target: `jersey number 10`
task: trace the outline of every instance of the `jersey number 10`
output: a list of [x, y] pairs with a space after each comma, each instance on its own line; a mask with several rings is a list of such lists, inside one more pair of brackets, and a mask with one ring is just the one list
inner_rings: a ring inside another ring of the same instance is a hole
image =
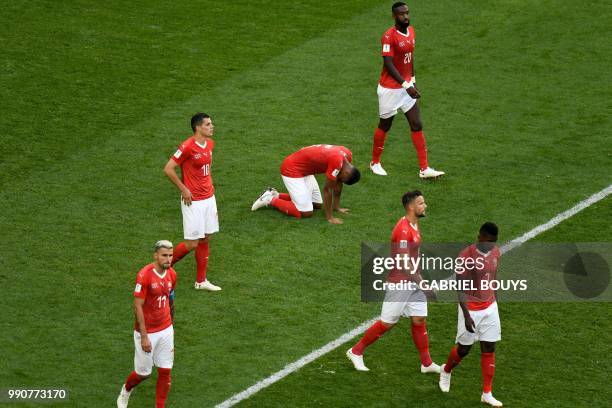
[[203, 172], [204, 177], [205, 176], [209, 176], [210, 172], [210, 164], [206, 164], [201, 168]]

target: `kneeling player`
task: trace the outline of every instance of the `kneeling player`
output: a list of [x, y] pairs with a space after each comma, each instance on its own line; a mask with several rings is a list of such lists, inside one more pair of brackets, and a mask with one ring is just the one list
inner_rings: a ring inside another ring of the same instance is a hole
[[134, 293], [134, 306], [135, 318], [134, 341], [135, 348], [134, 369], [124, 383], [117, 401], [117, 408], [126, 408], [133, 388], [151, 375], [153, 366], [157, 366], [158, 376], [156, 390], [156, 408], [163, 408], [171, 385], [171, 372], [174, 356], [173, 308], [174, 288], [176, 284], [176, 274], [171, 265], [173, 254], [173, 246], [171, 242], [164, 240], [155, 243], [154, 262], [141, 269], [137, 275]]
[[481, 366], [483, 381], [483, 390], [481, 401], [495, 407], [501, 407], [502, 403], [494, 398], [492, 394], [492, 385], [495, 369], [495, 345], [501, 338], [501, 328], [497, 304], [494, 291], [482, 287], [488, 287], [488, 282], [495, 281], [500, 253], [499, 248], [495, 245], [498, 235], [498, 228], [495, 223], [487, 222], [481, 226], [477, 243], [470, 246], [461, 252], [460, 257], [464, 259], [464, 264], [473, 265], [461, 274], [457, 273], [457, 279], [469, 280], [473, 283], [469, 286], [477, 290], [459, 292], [458, 322], [457, 329], [456, 345], [451, 351], [446, 362], [441, 368], [439, 385], [442, 392], [449, 392], [452, 371], [469, 352], [474, 342], [479, 340], [481, 351]]
[[[425, 293], [419, 289], [413, 290], [393, 290], [387, 291], [383, 302], [380, 320], [376, 321], [365, 333], [361, 340], [345, 353], [358, 371], [369, 371], [363, 361], [363, 355], [366, 348], [377, 340], [386, 332], [395, 326], [402, 316], [410, 318], [412, 338], [420, 356], [422, 373], [440, 373], [440, 367], [432, 361], [429, 351], [429, 343], [426, 325], [427, 307], [427, 301]], [[405, 216], [398, 221], [392, 233], [392, 253], [397, 254], [402, 254], [418, 260], [421, 240], [419, 224], [419, 219], [425, 216], [426, 205], [422, 193], [417, 190], [403, 194], [402, 203], [406, 212]], [[419, 271], [409, 271], [394, 269], [389, 273], [388, 281], [393, 283], [412, 282], [418, 283], [422, 279]]]
[[[252, 211], [269, 205], [286, 214], [298, 218], [312, 217], [314, 209], [324, 208], [327, 221], [333, 224], [341, 224], [342, 220], [334, 216], [334, 211], [341, 213], [347, 213], [348, 209], [339, 207], [343, 184], [352, 185], [360, 180], [360, 171], [352, 165], [352, 152], [344, 146], [318, 144], [302, 148], [285, 158], [281, 166], [281, 176], [289, 193], [278, 193], [277, 189], [269, 188], [252, 204]], [[314, 175], [323, 173], [327, 176], [322, 196], [316, 179]]]

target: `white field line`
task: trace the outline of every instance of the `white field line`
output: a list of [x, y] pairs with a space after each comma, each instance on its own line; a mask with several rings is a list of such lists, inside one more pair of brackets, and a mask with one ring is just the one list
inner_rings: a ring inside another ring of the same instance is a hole
[[[333, 350], [346, 343], [353, 338], [363, 333], [372, 324], [378, 319], [378, 317], [371, 320], [365, 321], [357, 327], [339, 337], [296, 361], [287, 365], [281, 370], [258, 382], [241, 392], [234, 395], [216, 406], [216, 408], [229, 408], [241, 401], [246, 399], [263, 389], [277, 382], [292, 373], [297, 371], [306, 365]], [[520, 246], [540, 234], [555, 227], [557, 225], [595, 203], [605, 198], [612, 193], [612, 185], [609, 186], [580, 202], [573, 207], [557, 215], [547, 222], [538, 226], [526, 233], [508, 242], [501, 247], [501, 252], [505, 253]]]

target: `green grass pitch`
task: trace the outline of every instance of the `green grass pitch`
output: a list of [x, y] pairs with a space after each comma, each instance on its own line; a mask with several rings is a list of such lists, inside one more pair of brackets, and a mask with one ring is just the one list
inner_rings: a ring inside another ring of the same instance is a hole
[[[409, 189], [422, 188], [430, 208], [422, 224], [424, 241], [433, 242], [470, 241], [482, 220], [491, 219], [500, 224], [503, 242], [520, 235], [611, 183], [610, 86], [612, 8], [604, 1], [408, 1], [417, 37], [415, 59], [423, 120], [432, 164], [449, 175], [437, 183], [420, 183], [406, 122], [399, 116], [387, 140], [383, 161], [389, 177], [374, 177], [367, 169], [377, 117], [376, 84], [380, 72], [379, 39], [391, 23], [389, 2], [257, 1], [249, 2], [47, 1], [5, 3], [1, 16], [0, 131], [0, 282], [2, 286], [0, 388], [67, 387], [71, 401], [56, 406], [111, 407], [133, 363], [131, 293], [137, 270], [150, 261], [150, 245], [160, 238], [182, 240], [179, 196], [161, 169], [180, 141], [189, 136], [188, 118], [198, 110], [210, 113], [217, 128], [213, 170], [222, 231], [212, 241], [209, 275], [224, 291], [213, 294], [193, 291], [195, 263], [191, 256], [176, 266], [179, 277], [176, 304], [176, 359], [168, 407], [214, 406], [376, 315], [381, 305], [359, 302], [360, 241], [387, 241], [394, 223], [402, 214], [400, 195]], [[609, 385], [610, 303], [522, 304], [500, 304], [505, 339], [499, 344], [494, 395], [511, 407], [606, 406], [612, 398]], [[246, 406], [478, 406], [480, 386], [479, 354], [476, 348], [454, 374], [451, 394], [441, 395], [434, 378], [417, 374], [417, 358], [405, 321], [371, 348], [365, 358], [373, 372], [363, 375], [352, 370], [341, 347], [240, 404]], [[269, 209], [251, 213], [249, 207], [265, 185], [283, 186], [277, 169], [283, 157], [302, 146], [317, 143], [342, 144], [351, 147], [363, 181], [344, 190], [343, 203], [353, 211], [341, 226], [330, 226], [319, 212], [313, 219], [297, 221]], [[611, 242], [611, 201], [609, 197], [536, 239], [543, 242]], [[441, 363], [452, 344], [456, 323], [454, 305], [431, 305], [429, 323], [432, 358]], [[129, 407], [152, 406], [155, 380], [148, 380], [133, 392]]]

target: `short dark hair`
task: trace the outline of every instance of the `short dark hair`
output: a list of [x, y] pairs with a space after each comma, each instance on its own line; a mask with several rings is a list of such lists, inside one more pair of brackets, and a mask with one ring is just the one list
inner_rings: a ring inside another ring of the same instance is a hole
[[191, 127], [194, 132], [197, 126], [201, 125], [203, 120], [210, 117], [208, 114], [199, 112], [192, 116], [191, 121]]
[[402, 203], [404, 207], [405, 207], [418, 197], [423, 195], [421, 191], [419, 190], [413, 190], [415, 191], [410, 191], [405, 193], [402, 197]]
[[356, 183], [360, 180], [361, 174], [360, 176], [360, 171], [355, 167], [354, 166], [351, 170], [351, 172], [348, 178], [344, 183], [348, 185], [351, 185]]
[[486, 235], [496, 240], [498, 235], [498, 231], [499, 231], [498, 227], [495, 223], [491, 222], [485, 222], [480, 228], [479, 233], [482, 235]]
[[407, 6], [407, 4], [403, 2], [397, 2], [393, 4], [391, 10], [392, 8], [392, 13], [395, 13], [395, 9], [402, 6]]

